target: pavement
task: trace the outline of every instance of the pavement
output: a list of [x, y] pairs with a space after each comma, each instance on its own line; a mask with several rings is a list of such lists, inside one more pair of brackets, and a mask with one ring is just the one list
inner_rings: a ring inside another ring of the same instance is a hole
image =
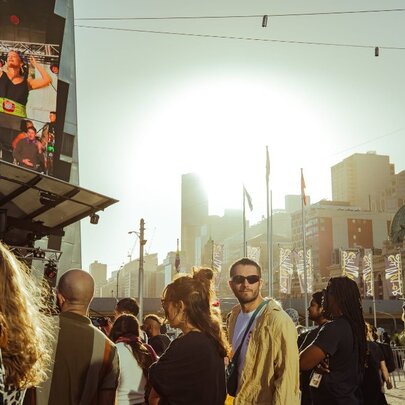
[[[405, 403], [405, 374], [404, 374], [400, 376], [395, 376], [395, 383], [396, 387], [391, 389], [392, 390], [385, 390], [385, 396], [387, 401], [389, 405], [404, 405]], [[393, 379], [393, 377], [391, 374], [391, 379]]]

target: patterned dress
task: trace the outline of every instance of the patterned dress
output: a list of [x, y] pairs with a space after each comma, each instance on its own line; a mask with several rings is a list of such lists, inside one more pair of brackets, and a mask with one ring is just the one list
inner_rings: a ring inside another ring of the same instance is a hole
[[0, 405], [22, 405], [25, 393], [25, 390], [18, 390], [11, 387], [5, 387], [5, 371], [4, 366], [2, 361], [1, 350], [0, 351]]

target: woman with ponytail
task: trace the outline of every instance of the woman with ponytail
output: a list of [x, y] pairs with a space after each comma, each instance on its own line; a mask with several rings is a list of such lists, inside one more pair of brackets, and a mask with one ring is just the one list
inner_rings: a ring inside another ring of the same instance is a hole
[[120, 376], [119, 385], [117, 391], [117, 405], [123, 405], [144, 404], [149, 394], [148, 371], [151, 364], [157, 360], [157, 356], [151, 347], [143, 343], [140, 338], [140, 329], [138, 321], [135, 316], [128, 314], [123, 314], [116, 319], [111, 330], [109, 337], [116, 344], [119, 355], [120, 363]]
[[212, 305], [214, 298], [212, 287], [213, 271], [207, 268], [203, 268], [190, 275], [180, 277], [167, 286], [163, 292], [162, 305], [167, 319], [172, 327], [182, 330], [182, 335], [171, 343], [167, 350], [157, 362], [151, 366], [149, 373], [152, 389], [150, 399], [151, 403], [159, 397], [159, 405], [181, 404], [206, 405], [223, 405], [226, 397], [224, 358], [228, 355], [228, 347], [221, 324], [220, 319]]

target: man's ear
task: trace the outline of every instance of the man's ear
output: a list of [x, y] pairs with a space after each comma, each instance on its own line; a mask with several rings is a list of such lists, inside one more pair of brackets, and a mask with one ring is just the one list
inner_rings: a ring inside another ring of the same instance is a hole
[[57, 302], [60, 308], [62, 308], [64, 303], [66, 300], [63, 295], [59, 292], [57, 290], [56, 295]]
[[263, 280], [261, 277], [259, 283], [260, 284], [259, 286], [260, 290], [263, 286], [264, 281]]

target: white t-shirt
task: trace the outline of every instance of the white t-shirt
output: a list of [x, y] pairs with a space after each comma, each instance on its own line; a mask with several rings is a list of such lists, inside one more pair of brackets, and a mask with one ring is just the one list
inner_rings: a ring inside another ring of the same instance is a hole
[[118, 342], [116, 345], [119, 357], [120, 371], [119, 385], [117, 391], [117, 401], [118, 405], [125, 405], [142, 404], [144, 400], [146, 380], [142, 369], [138, 364], [134, 356], [133, 356], [131, 347], [123, 342]]
[[[241, 311], [238, 316], [235, 325], [232, 341], [232, 349], [233, 353], [235, 353], [240, 344], [245, 332], [247, 326], [249, 322], [255, 311], [256, 310], [246, 313]], [[250, 336], [257, 320], [263, 311], [265, 307], [264, 305], [258, 313], [255, 318], [251, 325], [242, 345], [239, 357], [238, 364], [238, 380], [239, 382], [243, 368]]]

